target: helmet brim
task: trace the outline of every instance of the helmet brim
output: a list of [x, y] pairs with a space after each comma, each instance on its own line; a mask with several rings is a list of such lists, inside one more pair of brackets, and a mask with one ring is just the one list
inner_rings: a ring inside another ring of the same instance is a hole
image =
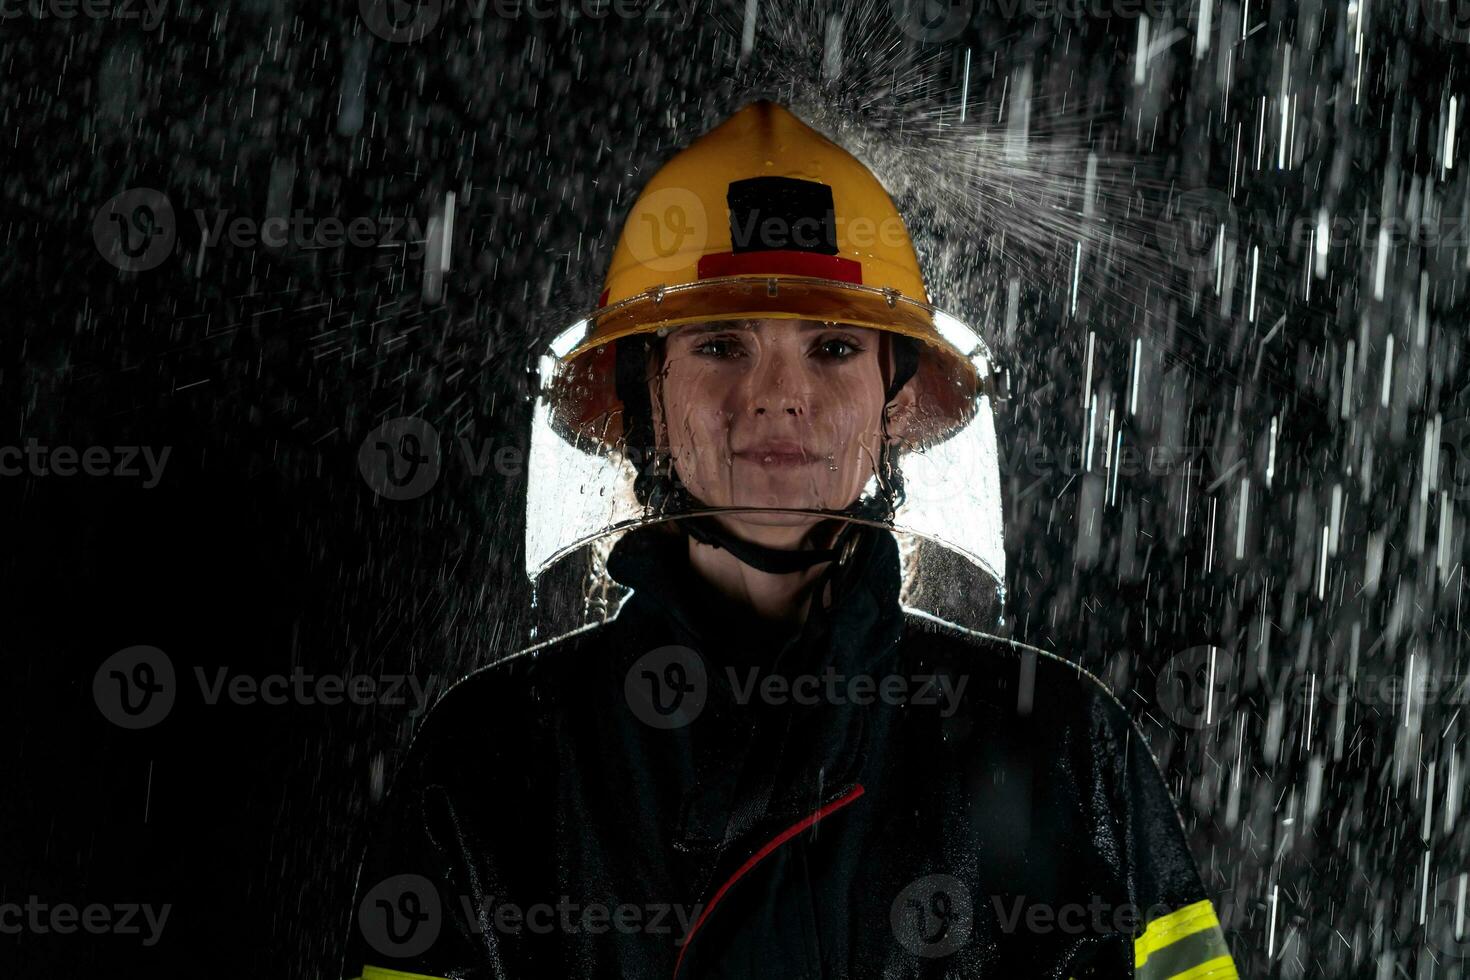
[[651, 290], [598, 310], [566, 332], [553, 346], [571, 346], [561, 357], [555, 377], [547, 380], [557, 428], [570, 441], [589, 439], [610, 446], [623, 438], [621, 404], [616, 393], [615, 341], [637, 335], [666, 332], [691, 323], [747, 319], [795, 319], [825, 321], [884, 331], [921, 341], [920, 356], [914, 379], [918, 423], [907, 434], [911, 449], [934, 445], [970, 421], [978, 397], [990, 390], [992, 365], [989, 351], [977, 332], [940, 310], [891, 290], [832, 280], [801, 277], [735, 276]]

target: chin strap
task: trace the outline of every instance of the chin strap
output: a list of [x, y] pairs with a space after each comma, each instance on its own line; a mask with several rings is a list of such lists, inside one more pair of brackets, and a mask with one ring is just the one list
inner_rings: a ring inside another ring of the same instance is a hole
[[836, 538], [832, 547], [823, 549], [789, 550], [771, 548], [746, 541], [731, 533], [716, 520], [707, 516], [678, 519], [677, 525], [697, 541], [715, 548], [721, 548], [746, 565], [769, 574], [789, 574], [805, 570], [817, 564], [838, 561], [851, 540], [853, 524], [847, 522]]

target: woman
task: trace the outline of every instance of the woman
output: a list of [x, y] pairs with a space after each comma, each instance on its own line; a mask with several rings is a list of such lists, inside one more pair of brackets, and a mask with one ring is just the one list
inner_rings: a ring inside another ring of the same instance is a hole
[[[621, 531], [606, 571], [633, 592], [612, 621], [545, 643], [470, 676], [437, 706], [413, 745], [361, 874], [347, 977], [765, 977], [1235, 977], [1235, 970], [1155, 763], [1119, 705], [1095, 679], [1056, 657], [907, 611], [898, 600], [906, 583], [894, 530], [955, 542], [968, 561], [998, 580], [997, 514], [960, 506], [976, 482], [960, 463], [994, 454], [983, 344], [928, 303], [912, 246], [886, 193], [863, 165], [776, 105], [756, 102], [677, 156], [649, 184], [625, 228], [599, 311], [554, 344], [531, 469], [550, 478], [569, 514], [579, 495], [604, 507], [592, 521], [563, 520], [559, 535], [527, 542], [532, 566], [609, 526]], [[917, 467], [936, 462], [949, 488], [914, 485]], [[552, 505], [531, 500], [528, 523]]]

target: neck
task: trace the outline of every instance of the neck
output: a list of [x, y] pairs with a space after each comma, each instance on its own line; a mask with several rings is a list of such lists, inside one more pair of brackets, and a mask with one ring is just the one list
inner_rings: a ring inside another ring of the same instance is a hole
[[[690, 537], [688, 541], [690, 565], [723, 595], [750, 608], [762, 619], [795, 625], [804, 620], [812, 597], [813, 584], [827, 568], [829, 563], [821, 563], [799, 571], [781, 574], [765, 572], [747, 565], [726, 550], [702, 543]], [[768, 547], [789, 550], [825, 547], [827, 542], [817, 539], [816, 531], [821, 525], [809, 527], [775, 527], [747, 526], [720, 518], [729, 531], [748, 541]]]

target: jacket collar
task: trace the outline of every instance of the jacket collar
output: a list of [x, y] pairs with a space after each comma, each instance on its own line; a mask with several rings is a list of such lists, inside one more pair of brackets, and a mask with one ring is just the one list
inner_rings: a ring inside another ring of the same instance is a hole
[[787, 822], [812, 810], [855, 781], [866, 760], [873, 706], [842, 702], [811, 705], [762, 703], [759, 698], [737, 705], [727, 677], [737, 675], [748, 685], [750, 672], [821, 676], [829, 668], [844, 676], [877, 675], [896, 650], [903, 623], [899, 602], [900, 568], [896, 542], [887, 530], [862, 526], [853, 549], [834, 573], [832, 605], [796, 633], [760, 621], [746, 608], [722, 596], [689, 566], [686, 537], [646, 527], [629, 533], [613, 548], [606, 567], [615, 580], [634, 590], [617, 617], [634, 635], [649, 640], [666, 637], [697, 650], [706, 663], [711, 698], [725, 699], [729, 711], [707, 711], [684, 735], [698, 742], [697, 752], [718, 757], [714, 765], [700, 765], [684, 792], [671, 843], [684, 852], [721, 849], [767, 823]]
[[734, 645], [747, 649], [791, 646], [798, 638], [828, 654], [816, 666], [861, 669], [871, 666], [869, 654], [881, 656], [897, 638], [902, 619], [899, 603], [900, 566], [896, 542], [887, 530], [862, 525], [851, 553], [844, 559], [835, 579], [833, 603], [825, 612], [823, 628], [794, 635], [787, 628], [761, 620], [742, 605], [724, 596], [691, 568], [686, 537], [651, 526], [628, 532], [613, 548], [606, 566], [611, 577], [634, 591], [620, 616], [664, 618], [702, 652], [725, 653]]

